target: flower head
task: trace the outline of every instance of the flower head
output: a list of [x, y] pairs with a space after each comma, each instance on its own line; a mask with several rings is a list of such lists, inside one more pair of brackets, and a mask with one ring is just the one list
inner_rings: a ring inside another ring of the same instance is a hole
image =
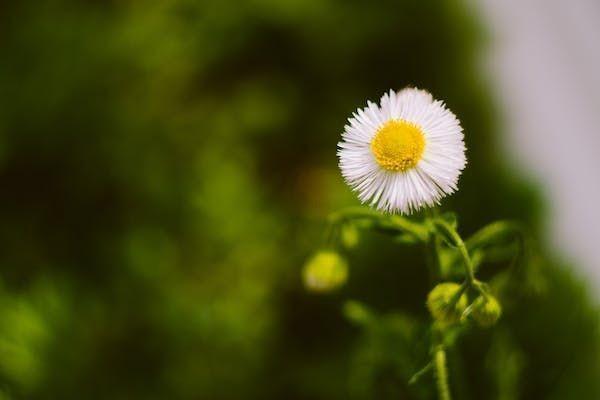
[[462, 127], [454, 114], [446, 108], [443, 102], [436, 100], [426, 91], [413, 88], [407, 88], [397, 92], [391, 91], [383, 95], [379, 106], [369, 101], [366, 108], [357, 110], [349, 120], [338, 148], [339, 164], [346, 182], [355, 190], [363, 203], [367, 202], [382, 211], [408, 214], [423, 207], [436, 205], [443, 197], [456, 191], [459, 177], [466, 164]]

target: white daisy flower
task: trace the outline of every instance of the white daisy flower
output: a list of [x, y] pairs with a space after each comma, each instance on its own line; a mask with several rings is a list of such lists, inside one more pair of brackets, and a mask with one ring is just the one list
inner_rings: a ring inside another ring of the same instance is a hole
[[344, 179], [358, 195], [360, 200], [382, 211], [408, 214], [426, 206], [438, 204], [443, 197], [456, 191], [458, 179], [466, 164], [462, 128], [458, 119], [441, 101], [435, 99], [426, 91], [413, 88], [406, 88], [397, 93], [391, 90], [381, 97], [380, 107], [369, 101], [366, 108], [357, 110], [349, 120], [338, 146], [339, 163]]

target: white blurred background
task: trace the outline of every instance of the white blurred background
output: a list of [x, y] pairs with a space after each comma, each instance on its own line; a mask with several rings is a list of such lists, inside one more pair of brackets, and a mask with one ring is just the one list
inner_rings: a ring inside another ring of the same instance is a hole
[[574, 261], [584, 277], [591, 280], [595, 290], [600, 288], [600, 0], [473, 0], [473, 5], [482, 15], [491, 35], [485, 66], [499, 101], [507, 135], [507, 149], [503, 149], [522, 170], [530, 171], [533, 179], [543, 186], [551, 215], [548, 221], [548, 239], [568, 261]]

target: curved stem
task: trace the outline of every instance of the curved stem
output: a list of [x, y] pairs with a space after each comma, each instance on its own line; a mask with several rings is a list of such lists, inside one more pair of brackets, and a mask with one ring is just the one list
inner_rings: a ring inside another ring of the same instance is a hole
[[409, 232], [415, 235], [419, 239], [423, 242], [427, 241], [428, 236], [428, 232], [426, 227], [418, 223], [416, 223], [406, 218], [402, 217], [398, 215], [391, 215], [390, 218], [390, 222], [395, 226], [401, 229]]
[[475, 277], [473, 264], [467, 248], [463, 240], [454, 227], [453, 227], [444, 220], [439, 219], [435, 221], [435, 225], [447, 236], [458, 249], [460, 254], [463, 259], [463, 263], [465, 268], [465, 275], [468, 285], [478, 290], [482, 290], [479, 284]]
[[430, 362], [426, 365], [420, 370], [414, 374], [413, 375], [408, 382], [409, 385], [415, 384], [419, 379], [430, 371], [433, 367], [433, 362]]
[[430, 236], [425, 248], [426, 250], [426, 263], [429, 271], [430, 281], [431, 284], [435, 283], [442, 275], [442, 271], [439, 253], [439, 238], [435, 235], [430, 235]]
[[448, 381], [448, 376], [446, 364], [446, 354], [443, 346], [439, 345], [435, 348], [434, 357], [434, 363], [435, 367], [436, 383], [438, 391], [438, 395], [440, 400], [451, 400], [451, 396]]
[[457, 243], [459, 251], [460, 252], [464, 262], [466, 272], [466, 276], [469, 282], [473, 286], [476, 280], [475, 278], [473, 265], [469, 254], [465, 244], [460, 236], [454, 230], [459, 243]]
[[344, 221], [356, 219], [369, 219], [375, 221], [379, 226], [409, 233], [419, 240], [423, 242], [427, 241], [428, 235], [427, 228], [418, 222], [414, 222], [406, 218], [399, 215], [388, 215], [367, 207], [350, 207], [334, 213], [329, 216], [329, 223], [334, 224], [343, 223]]

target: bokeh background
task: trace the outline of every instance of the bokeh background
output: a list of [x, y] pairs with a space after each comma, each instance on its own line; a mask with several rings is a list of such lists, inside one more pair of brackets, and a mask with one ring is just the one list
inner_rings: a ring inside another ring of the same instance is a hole
[[[451, 381], [457, 399], [600, 399], [600, 335], [597, 303], [580, 265], [566, 262], [547, 230], [554, 225], [553, 202], [541, 193], [549, 186], [532, 171], [518, 168], [504, 138], [515, 137], [510, 128], [510, 92], [483, 65], [494, 36], [493, 3], [482, 13], [471, 3], [432, 0], [370, 1], [359, 0], [117, 1], [65, 1], [5, 1], [0, 8], [0, 397], [9, 399], [434, 399], [431, 377], [410, 388], [406, 381], [428, 358], [423, 332], [428, 322], [424, 301], [429, 285], [421, 249], [401, 246], [376, 233], [362, 233], [360, 246], [347, 254], [351, 267], [348, 285], [331, 295], [306, 293], [299, 278], [303, 262], [321, 242], [325, 216], [337, 208], [358, 203], [336, 170], [335, 148], [346, 118], [357, 107], [391, 89], [417, 84], [445, 101], [464, 123], [469, 161], [457, 194], [443, 202], [443, 209], [458, 211], [461, 232], [468, 235], [492, 220], [507, 218], [521, 220], [536, 239], [532, 270], [503, 300], [505, 315], [496, 329], [469, 331], [450, 355]], [[368, 329], [344, 319], [342, 306], [349, 297], [366, 303], [378, 317]], [[578, 159], [576, 152], [563, 151], [560, 164]], [[489, 278], [503, 265], [490, 265], [481, 274]], [[542, 135], [531, 122], [530, 135]], [[518, 109], [527, 114], [527, 101]], [[582, 242], [590, 236], [579, 230]]]

